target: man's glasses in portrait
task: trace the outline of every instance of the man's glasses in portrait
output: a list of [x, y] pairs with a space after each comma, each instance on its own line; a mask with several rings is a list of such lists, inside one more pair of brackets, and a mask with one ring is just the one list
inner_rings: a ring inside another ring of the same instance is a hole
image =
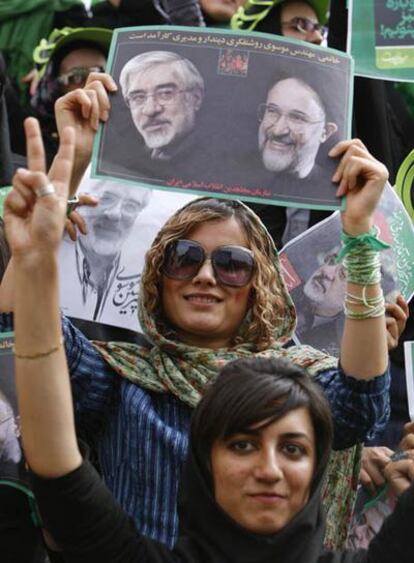
[[151, 97], [156, 105], [163, 106], [172, 104], [176, 101], [178, 96], [182, 93], [190, 91], [192, 89], [180, 89], [175, 86], [167, 86], [156, 89], [153, 93], [149, 93], [142, 91], [133, 91], [127, 94], [127, 103], [130, 107], [133, 106], [139, 108], [143, 107]]
[[300, 111], [293, 110], [288, 112], [283, 112], [276, 104], [259, 104], [257, 116], [260, 122], [264, 121], [270, 125], [278, 123], [283, 116], [291, 129], [299, 129], [311, 125], [323, 122], [325, 120], [313, 120], [306, 114]]

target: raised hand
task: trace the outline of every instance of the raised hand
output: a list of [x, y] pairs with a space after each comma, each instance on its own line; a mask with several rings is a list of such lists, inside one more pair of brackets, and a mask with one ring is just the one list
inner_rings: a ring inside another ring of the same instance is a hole
[[4, 218], [8, 240], [14, 259], [25, 258], [29, 259], [56, 253], [60, 243], [66, 218], [66, 212], [68, 189], [72, 169], [74, 153], [74, 132], [72, 128], [66, 128], [62, 131], [59, 148], [48, 175], [46, 173], [45, 154], [38, 120], [29, 117], [25, 122], [25, 128], [27, 147], [28, 169], [19, 169], [13, 178], [13, 189], [9, 194], [6, 200], [4, 210]]
[[117, 89], [117, 85], [109, 74], [92, 72], [89, 76], [84, 88], [72, 91], [58, 99], [55, 105], [55, 115], [59, 136], [61, 136], [63, 129], [68, 126], [74, 127], [75, 133], [75, 158], [80, 164], [89, 163], [92, 152], [93, 141], [100, 121], [107, 121], [111, 105], [108, 93], [114, 93]]
[[346, 233], [353, 236], [367, 232], [371, 228], [373, 221], [373, 214], [378, 203], [388, 177], [388, 172], [384, 165], [374, 158], [359, 139], [340, 142], [332, 148], [329, 154], [332, 157], [342, 157], [332, 180], [338, 183], [337, 196], [346, 196], [346, 208], [341, 215], [343, 228]]
[[386, 320], [387, 336], [388, 350], [390, 351], [394, 349], [398, 346], [399, 339], [405, 328], [409, 315], [409, 308], [407, 303], [401, 294], [399, 294], [395, 303], [390, 303], [386, 304]]

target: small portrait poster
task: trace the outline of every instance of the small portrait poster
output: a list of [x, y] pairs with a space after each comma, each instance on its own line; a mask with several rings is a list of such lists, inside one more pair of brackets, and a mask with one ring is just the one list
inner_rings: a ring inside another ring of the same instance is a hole
[[[342, 229], [339, 214], [338, 211], [288, 243], [281, 251], [281, 261], [284, 277], [297, 311], [298, 321], [294, 339], [301, 344], [307, 344], [326, 351], [333, 356], [339, 357], [340, 345], [344, 322], [343, 306], [346, 289], [346, 281], [342, 264], [336, 261], [340, 248], [340, 237]], [[386, 302], [394, 302], [399, 292], [409, 302], [414, 292], [414, 227], [401, 202], [392, 187], [387, 185], [375, 215], [374, 221], [379, 231], [379, 237], [392, 247], [381, 252], [382, 285]]]
[[406, 378], [407, 395], [409, 411], [410, 420], [414, 422], [414, 341], [405, 341], [404, 344], [405, 372]]
[[144, 27], [115, 30], [107, 67], [119, 88], [111, 98], [110, 118], [99, 130], [94, 147], [93, 177], [111, 179], [164, 190], [281, 205], [332, 210], [341, 208], [342, 202], [335, 194], [337, 188], [331, 180], [338, 162], [327, 155], [337, 141], [349, 137], [352, 100], [351, 88], [352, 60], [348, 55], [327, 48], [265, 34], [239, 33], [223, 30], [165, 27], [160, 28]]
[[95, 207], [81, 206], [78, 211], [85, 219], [88, 229], [88, 235], [79, 234], [75, 243], [66, 234], [61, 245], [59, 261], [60, 277], [60, 301], [62, 312], [69, 317], [139, 332], [137, 299], [141, 276], [145, 261], [145, 255], [160, 228], [173, 213], [195, 197], [190, 194], [166, 193], [159, 190], [147, 189], [107, 180], [91, 180], [87, 174], [78, 191], [95, 195], [100, 203]]
[[351, 0], [348, 4], [349, 15], [348, 28], [348, 48], [355, 60], [355, 74], [363, 76], [399, 81], [414, 82], [414, 0]]
[[13, 349], [14, 337], [13, 333], [1, 333], [0, 336], [0, 486], [6, 485], [9, 481], [14, 482], [26, 482], [27, 476], [20, 438], [20, 426], [17, 403], [14, 374], [14, 358]]

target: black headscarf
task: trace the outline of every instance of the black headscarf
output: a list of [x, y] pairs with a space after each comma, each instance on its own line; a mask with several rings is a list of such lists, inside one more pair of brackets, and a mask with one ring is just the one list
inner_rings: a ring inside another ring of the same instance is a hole
[[305, 507], [294, 517], [292, 521], [279, 532], [271, 535], [262, 535], [247, 531], [228, 516], [215, 502], [209, 481], [191, 446], [182, 480], [179, 504], [179, 514], [180, 526], [179, 539], [174, 551], [178, 556], [182, 555], [183, 560], [200, 561], [211, 563], [318, 563], [350, 563], [355, 560], [353, 555], [340, 552], [325, 552], [323, 546], [325, 528], [325, 517], [320, 498], [321, 490], [324, 480], [322, 476], [318, 482], [313, 483], [311, 495]]

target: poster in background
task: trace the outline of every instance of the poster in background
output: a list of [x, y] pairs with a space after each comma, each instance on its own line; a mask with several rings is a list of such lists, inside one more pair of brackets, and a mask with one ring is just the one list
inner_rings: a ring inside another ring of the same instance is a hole
[[77, 210], [85, 218], [89, 231], [87, 235], [79, 235], [75, 243], [65, 235], [60, 251], [59, 263], [60, 275], [60, 300], [62, 312], [67, 316], [132, 330], [136, 332], [140, 330], [137, 315], [137, 296], [146, 253], [159, 229], [175, 211], [193, 199], [193, 195], [188, 194], [168, 193], [158, 190], [151, 190], [106, 180], [92, 180], [88, 178], [82, 182], [79, 192], [95, 194], [99, 200], [99, 206], [89, 208], [83, 206]]
[[[333, 356], [339, 357], [340, 345], [344, 321], [343, 305], [345, 296], [346, 281], [342, 265], [335, 260], [340, 249], [340, 237], [342, 229], [339, 213], [337, 212], [286, 244], [281, 253], [281, 262], [285, 279], [297, 310], [298, 321], [294, 339], [301, 344], [308, 344], [318, 349], [325, 350]], [[403, 205], [391, 186], [387, 185], [374, 217], [374, 221], [379, 229], [379, 237], [392, 246], [380, 253], [382, 269], [382, 285], [386, 302], [394, 302], [399, 292], [408, 302], [414, 294], [414, 227]]]
[[349, 15], [348, 24], [348, 50], [355, 59], [355, 75], [399, 81], [414, 82], [414, 0], [348, 0]]
[[20, 439], [20, 425], [19, 421], [14, 374], [14, 356], [13, 351], [14, 335], [10, 331], [9, 333], [0, 333], [0, 485], [5, 480], [15, 482], [24, 482], [26, 479], [26, 473], [24, 459]]
[[[311, 208], [336, 209], [341, 208], [341, 201], [335, 195], [335, 185], [330, 181], [338, 163], [327, 155], [330, 149], [339, 139], [349, 138], [350, 130], [352, 59], [347, 55], [335, 50], [270, 35], [195, 28], [177, 28], [165, 26], [161, 28], [144, 27], [115, 30], [107, 68], [119, 86], [118, 91], [111, 98], [111, 113], [109, 121], [100, 128], [94, 147], [93, 177], [120, 180], [167, 190]], [[124, 66], [136, 56], [147, 56], [161, 53], [164, 57], [179, 56], [192, 64], [192, 87], [182, 87], [183, 83], [171, 69], [174, 63], [151, 63], [139, 76], [136, 71], [122, 73]], [[276, 103], [266, 105], [268, 93], [278, 81], [298, 76], [301, 81], [286, 84]], [[204, 93], [199, 86], [201, 77]]]
[[407, 392], [407, 396], [409, 411], [410, 420], [414, 422], [414, 341], [405, 341], [404, 344], [405, 370]]

